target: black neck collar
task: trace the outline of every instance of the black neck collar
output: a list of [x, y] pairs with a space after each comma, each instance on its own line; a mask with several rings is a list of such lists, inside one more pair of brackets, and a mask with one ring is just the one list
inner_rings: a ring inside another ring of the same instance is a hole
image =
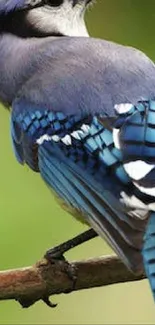
[[8, 33], [11, 34], [16, 35], [19, 37], [24, 38], [37, 37], [42, 38], [40, 37], [55, 36], [65, 36], [60, 33], [56, 33], [50, 34], [51, 33], [42, 32], [38, 31], [34, 26], [29, 23], [26, 18], [27, 14], [27, 10], [26, 9], [24, 10], [13, 11], [7, 14], [1, 14], [0, 17], [0, 34]]

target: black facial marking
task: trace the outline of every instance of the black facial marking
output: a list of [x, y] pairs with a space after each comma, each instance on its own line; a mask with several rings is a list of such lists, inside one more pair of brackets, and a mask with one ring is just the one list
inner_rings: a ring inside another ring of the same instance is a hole
[[44, 0], [44, 4], [47, 4], [51, 6], [51, 7], [55, 7], [59, 6], [63, 4], [63, 0]]
[[90, 4], [89, 3], [93, 2], [93, 0], [70, 0], [72, 3], [73, 7], [74, 7], [78, 4], [80, 3], [83, 4], [84, 7], [88, 7], [86, 6]]
[[27, 14], [27, 10], [22, 10], [24, 11], [17, 11], [11, 12], [6, 15], [0, 15], [0, 34], [5, 33], [13, 34], [23, 38], [34, 37], [56, 36], [64, 36], [60, 33], [50, 33], [42, 32], [40, 31], [28, 22], [26, 18]]
[[79, 1], [80, 0], [73, 0], [73, 7], [77, 5]]

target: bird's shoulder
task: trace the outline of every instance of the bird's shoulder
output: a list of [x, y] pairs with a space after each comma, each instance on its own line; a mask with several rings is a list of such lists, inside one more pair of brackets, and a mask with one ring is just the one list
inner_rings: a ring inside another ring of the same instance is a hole
[[62, 111], [68, 114], [74, 114], [80, 111], [95, 113], [102, 112], [112, 115], [114, 111], [113, 109], [114, 105], [124, 102], [130, 102], [134, 104], [139, 100], [154, 97], [155, 89], [155, 67], [153, 62], [143, 53], [131, 47], [127, 47], [111, 42], [92, 38], [80, 37], [68, 37], [51, 39], [49, 36], [45, 41], [41, 41], [39, 49], [38, 46], [32, 55], [31, 65], [35, 66], [33, 73], [21, 88], [18, 94], [18, 98], [26, 98], [27, 102], [37, 104], [43, 107], [50, 107], [55, 111]]

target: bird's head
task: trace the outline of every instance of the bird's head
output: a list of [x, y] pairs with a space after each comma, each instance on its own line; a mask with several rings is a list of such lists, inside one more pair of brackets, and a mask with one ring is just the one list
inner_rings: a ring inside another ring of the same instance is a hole
[[19, 36], [28, 37], [37, 36], [35, 37], [54, 36], [52, 35], [61, 36], [89, 36], [85, 25], [84, 18], [85, 11], [87, 7], [93, 0], [0, 0], [0, 32], [8, 32], [16, 34]]

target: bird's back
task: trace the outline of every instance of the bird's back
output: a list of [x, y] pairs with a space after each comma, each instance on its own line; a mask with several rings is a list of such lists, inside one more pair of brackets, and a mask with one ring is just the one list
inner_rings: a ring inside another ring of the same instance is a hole
[[[63, 109], [67, 114], [78, 113], [78, 111], [97, 113], [95, 112], [105, 112], [109, 115], [114, 114], [113, 108], [115, 104], [126, 102], [130, 102], [134, 103], [141, 99], [149, 98], [153, 98], [155, 93], [155, 65], [147, 56], [138, 50], [113, 43], [107, 41], [83, 37], [73, 37], [55, 38], [49, 37], [42, 39], [35, 39], [35, 42], [28, 40], [21, 43], [18, 50], [23, 60], [19, 61], [17, 54], [18, 39], [13, 37], [15, 42], [10, 51], [10, 57], [12, 56], [14, 60], [14, 66], [18, 65], [18, 73], [14, 69], [10, 74], [8, 79], [3, 80], [2, 88], [11, 92], [8, 96], [13, 101], [11, 97], [16, 96], [20, 97], [20, 93], [34, 103], [46, 105], [56, 111]], [[1, 65], [1, 75], [5, 74], [6, 65]], [[11, 44], [11, 36], [8, 40]], [[1, 62], [4, 56], [1, 56]], [[6, 84], [9, 83], [10, 87]]]

